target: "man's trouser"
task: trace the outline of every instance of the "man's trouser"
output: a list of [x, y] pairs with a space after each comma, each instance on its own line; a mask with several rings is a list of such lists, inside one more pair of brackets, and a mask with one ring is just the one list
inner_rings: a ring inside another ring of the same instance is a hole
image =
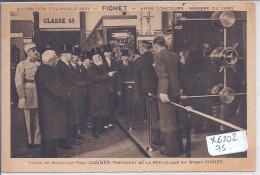
[[[162, 142], [166, 149], [163, 151], [169, 156], [175, 157], [181, 155], [183, 151], [183, 145], [181, 135], [179, 128], [179, 122], [177, 110], [178, 110], [177, 107], [168, 103], [164, 103], [161, 101], [158, 102], [160, 121], [160, 126], [162, 134]], [[179, 101], [178, 100], [176, 96], [175, 98], [170, 98], [170, 101], [175, 102]]]
[[[152, 125], [152, 144], [159, 145], [161, 144], [160, 133], [159, 125], [158, 124], [159, 118], [158, 107], [156, 99], [151, 99], [151, 117], [152, 123], [151, 121]], [[146, 98], [146, 111], [148, 112], [146, 112], [148, 116], [148, 120], [149, 118], [149, 112], [150, 108], [149, 110], [150, 105], [149, 98]]]
[[38, 109], [24, 109], [25, 120], [26, 128], [28, 143], [29, 144], [40, 144], [41, 142], [41, 137], [39, 124]]

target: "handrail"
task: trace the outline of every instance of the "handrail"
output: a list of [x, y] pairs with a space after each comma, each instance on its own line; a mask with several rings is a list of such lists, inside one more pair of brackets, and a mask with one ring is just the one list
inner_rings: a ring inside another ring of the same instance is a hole
[[[170, 101], [166, 103], [168, 103], [174, 105], [187, 111], [188, 112], [190, 112], [201, 116], [214, 121], [218, 123], [226, 126], [236, 130], [242, 131], [246, 131], [246, 130], [242, 128], [225, 121], [209, 115], [198, 111], [191, 108], [192, 107], [186, 106], [186, 107], [177, 103], [175, 103]], [[162, 100], [159, 97], [155, 96], [150, 93], [145, 92], [131, 86], [127, 87], [131, 90], [131, 89], [137, 91], [142, 94], [148, 96], [149, 96], [158, 100]]]

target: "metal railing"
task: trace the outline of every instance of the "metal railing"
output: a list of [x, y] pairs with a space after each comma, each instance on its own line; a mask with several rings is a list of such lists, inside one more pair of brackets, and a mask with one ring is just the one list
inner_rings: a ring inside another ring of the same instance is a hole
[[[191, 106], [185, 106], [169, 101], [171, 102], [165, 102], [167, 103], [175, 106], [185, 110], [187, 113], [187, 125], [186, 140], [187, 138], [186, 147], [186, 157], [189, 158], [191, 157], [191, 122], [192, 114], [196, 114], [200, 116], [208, 119], [220, 124], [239, 131], [246, 131], [246, 130], [233, 124], [217, 118], [212, 116], [193, 109]], [[129, 94], [129, 100], [131, 99], [132, 91], [135, 91], [147, 97], [148, 97], [149, 107], [148, 113], [149, 125], [149, 144], [146, 150], [147, 151], [153, 151], [154, 149], [152, 145], [152, 98], [157, 100], [161, 100], [160, 98], [150, 93], [142, 91], [138, 89], [131, 86], [128, 86]], [[129, 118], [129, 125], [128, 130], [132, 131], [133, 127], [131, 122], [131, 118]]]

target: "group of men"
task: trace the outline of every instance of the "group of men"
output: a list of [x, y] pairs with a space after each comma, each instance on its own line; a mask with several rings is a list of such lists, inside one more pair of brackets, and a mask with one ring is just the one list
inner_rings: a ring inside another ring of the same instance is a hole
[[[178, 157], [182, 152], [182, 145], [178, 129], [178, 120], [175, 108], [165, 102], [173, 101], [177, 103], [180, 92], [177, 67], [180, 59], [178, 55], [166, 49], [166, 43], [163, 37], [157, 36], [154, 40], [152, 46], [147, 42], [141, 43], [140, 51], [141, 55], [135, 62], [129, 61], [129, 55], [126, 49], [122, 51], [122, 58], [119, 62], [113, 59], [113, 49], [108, 45], [104, 46], [103, 54], [99, 48], [93, 49], [82, 56], [79, 48], [66, 45], [58, 53], [50, 49], [46, 50], [41, 56], [37, 50], [34, 43], [25, 44], [24, 49], [27, 56], [26, 60], [19, 63], [16, 70], [15, 81], [19, 99], [18, 107], [23, 108], [25, 117], [28, 140], [28, 147], [33, 149], [41, 146], [41, 152], [43, 157], [57, 157], [57, 148], [71, 149], [73, 145], [81, 145], [80, 140], [84, 139], [82, 136], [86, 131], [86, 124], [91, 121], [93, 137], [99, 138], [101, 134], [107, 135], [111, 129], [115, 129], [115, 114], [116, 108], [121, 109], [122, 115], [128, 115], [129, 111], [127, 82], [134, 81], [137, 88], [143, 91], [159, 96], [162, 101], [153, 101], [152, 119], [154, 124], [152, 132], [152, 140], [154, 145], [164, 145], [165, 149], [160, 153], [169, 156]], [[154, 55], [151, 50], [153, 46]], [[160, 127], [155, 124], [159, 123]]]

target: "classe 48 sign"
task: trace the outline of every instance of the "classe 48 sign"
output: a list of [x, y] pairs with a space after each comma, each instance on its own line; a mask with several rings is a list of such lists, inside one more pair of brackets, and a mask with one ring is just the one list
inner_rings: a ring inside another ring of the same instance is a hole
[[39, 15], [39, 27], [42, 28], [80, 28], [80, 14], [76, 12], [70, 13], [72, 12], [57, 13], [59, 12], [40, 12]]

